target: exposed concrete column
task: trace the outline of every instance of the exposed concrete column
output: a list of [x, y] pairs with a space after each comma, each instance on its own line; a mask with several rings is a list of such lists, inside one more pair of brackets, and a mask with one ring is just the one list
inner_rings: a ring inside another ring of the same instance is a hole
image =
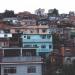
[[4, 49], [2, 50], [3, 52], [3, 57], [4, 55]]
[[64, 63], [64, 55], [65, 49], [64, 45], [61, 45], [61, 51], [62, 59], [62, 63]]
[[20, 54], [22, 57], [22, 47], [20, 50]]

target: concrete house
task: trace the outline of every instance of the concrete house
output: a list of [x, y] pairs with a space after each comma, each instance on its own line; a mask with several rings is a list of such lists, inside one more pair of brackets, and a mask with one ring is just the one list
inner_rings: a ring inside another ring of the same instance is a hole
[[22, 34], [21, 39], [22, 37], [22, 47], [27, 48], [25, 47], [32, 48], [37, 48], [36, 53], [36, 54], [41, 56], [45, 56], [51, 52], [52, 51], [53, 51], [52, 37], [52, 34]]
[[27, 48], [0, 48], [0, 75], [39, 75], [37, 74], [42, 75], [42, 65], [43, 61], [42, 61], [40, 56], [36, 56], [35, 51], [37, 49], [33, 48], [32, 49], [30, 48], [31, 49]]

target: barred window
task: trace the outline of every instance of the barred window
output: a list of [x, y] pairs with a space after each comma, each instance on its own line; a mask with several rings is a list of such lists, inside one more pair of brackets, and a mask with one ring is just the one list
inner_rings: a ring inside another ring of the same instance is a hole
[[4, 74], [15, 73], [16, 73], [16, 67], [4, 67]]
[[46, 48], [46, 45], [41, 45], [41, 48]]
[[36, 73], [36, 67], [34, 66], [29, 66], [27, 70], [27, 73]]

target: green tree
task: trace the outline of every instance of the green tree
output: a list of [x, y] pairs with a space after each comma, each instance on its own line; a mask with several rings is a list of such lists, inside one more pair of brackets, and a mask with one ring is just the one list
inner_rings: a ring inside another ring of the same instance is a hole
[[48, 16], [58, 16], [59, 14], [59, 12], [55, 7], [51, 13], [49, 12], [48, 11]]

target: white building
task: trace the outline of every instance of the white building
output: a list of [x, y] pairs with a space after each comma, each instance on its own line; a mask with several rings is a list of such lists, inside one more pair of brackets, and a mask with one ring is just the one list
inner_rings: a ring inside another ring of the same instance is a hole
[[[22, 57], [22, 59], [19, 57], [13, 57], [7, 58], [9, 57], [3, 59], [3, 63], [1, 65], [1, 75], [42, 75], [42, 64], [41, 66], [42, 63], [39, 57], [39, 61], [37, 57]], [[7, 60], [15, 60], [13, 59], [18, 59], [12, 62]], [[20, 61], [17, 60], [22, 60]], [[28, 61], [29, 59], [30, 61]], [[26, 60], [23, 60], [24, 59]], [[27, 61], [27, 59], [28, 59], [28, 60]], [[32, 60], [30, 60], [30, 59], [31, 59]], [[36, 60], [35, 61], [35, 59], [36, 59]], [[37, 60], [38, 60], [38, 61], [37, 62]]]
[[2, 49], [4, 50], [0, 49], [1, 52], [0, 53], [2, 52], [4, 54], [2, 56], [0, 55], [0, 57], [3, 57], [1, 58], [0, 59], [0, 66], [1, 70], [0, 73], [1, 71], [0, 75], [42, 75], [42, 65], [43, 61], [42, 61], [40, 56], [34, 56], [36, 55], [32, 56], [28, 54], [30, 53], [28, 52], [30, 49], [14, 48], [4, 48]]

